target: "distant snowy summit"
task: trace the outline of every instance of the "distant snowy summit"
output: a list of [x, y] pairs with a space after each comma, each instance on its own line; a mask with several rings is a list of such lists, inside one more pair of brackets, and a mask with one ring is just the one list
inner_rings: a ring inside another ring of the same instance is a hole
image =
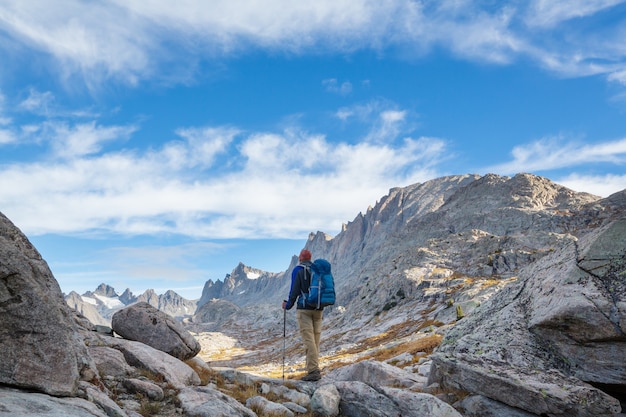
[[191, 317], [195, 313], [197, 306], [197, 301], [186, 299], [170, 289], [162, 295], [157, 295], [153, 289], [149, 289], [139, 296], [134, 296], [128, 287], [120, 296], [114, 288], [106, 284], [102, 283], [97, 287], [95, 291], [88, 291], [81, 295], [74, 291], [65, 296], [65, 300], [68, 305], [90, 320], [93, 324], [110, 326], [111, 318], [115, 312], [129, 305], [139, 302], [145, 302], [173, 317], [180, 318]]

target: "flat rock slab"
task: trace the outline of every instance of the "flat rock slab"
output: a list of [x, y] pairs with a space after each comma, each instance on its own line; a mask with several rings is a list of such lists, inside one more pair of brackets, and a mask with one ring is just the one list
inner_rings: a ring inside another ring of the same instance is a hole
[[49, 396], [44, 394], [27, 392], [11, 389], [0, 389], [0, 417], [30, 417], [34, 416], [49, 417], [108, 417], [105, 411], [97, 406], [93, 403], [79, 398], [62, 398]]

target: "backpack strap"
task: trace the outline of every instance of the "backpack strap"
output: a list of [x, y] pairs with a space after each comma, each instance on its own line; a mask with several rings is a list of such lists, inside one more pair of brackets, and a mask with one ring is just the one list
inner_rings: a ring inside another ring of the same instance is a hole
[[307, 281], [312, 275], [311, 268], [309, 265], [301, 264], [298, 265], [301, 266], [303, 268], [304, 272], [304, 280]]

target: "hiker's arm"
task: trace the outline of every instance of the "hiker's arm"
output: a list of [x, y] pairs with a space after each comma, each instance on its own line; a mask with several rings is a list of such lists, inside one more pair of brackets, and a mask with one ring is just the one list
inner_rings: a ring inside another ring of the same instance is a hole
[[287, 303], [285, 307], [288, 310], [292, 308], [296, 301], [300, 293], [300, 283], [297, 277], [299, 271], [303, 267], [297, 267], [293, 269], [291, 279], [291, 286], [289, 296]]

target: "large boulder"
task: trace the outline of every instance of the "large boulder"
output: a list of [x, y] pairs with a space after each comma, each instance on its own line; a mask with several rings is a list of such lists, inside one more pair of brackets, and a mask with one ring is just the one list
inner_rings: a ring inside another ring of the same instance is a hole
[[65, 303], [59, 286], [47, 264], [21, 231], [0, 213], [0, 318], [0, 349], [2, 356], [0, 363], [0, 383], [60, 396], [70, 396], [76, 393], [82, 370], [89, 368], [89, 358], [83, 340], [78, 333], [69, 308]]
[[145, 302], [138, 302], [115, 313], [112, 318], [112, 327], [114, 332], [127, 339], [137, 341], [167, 353], [183, 361], [192, 358], [202, 349], [199, 343], [181, 324], [171, 317]]
[[[433, 360], [429, 383], [438, 383], [444, 387], [469, 391], [537, 415], [583, 417], [611, 416], [620, 411], [620, 402], [606, 392], [626, 392], [626, 280], [626, 217], [623, 204], [620, 211], [608, 213], [606, 223], [531, 265], [521, 272], [517, 283], [508, 287], [461, 321], [447, 334]], [[613, 202], [625, 200], [614, 197]]]

